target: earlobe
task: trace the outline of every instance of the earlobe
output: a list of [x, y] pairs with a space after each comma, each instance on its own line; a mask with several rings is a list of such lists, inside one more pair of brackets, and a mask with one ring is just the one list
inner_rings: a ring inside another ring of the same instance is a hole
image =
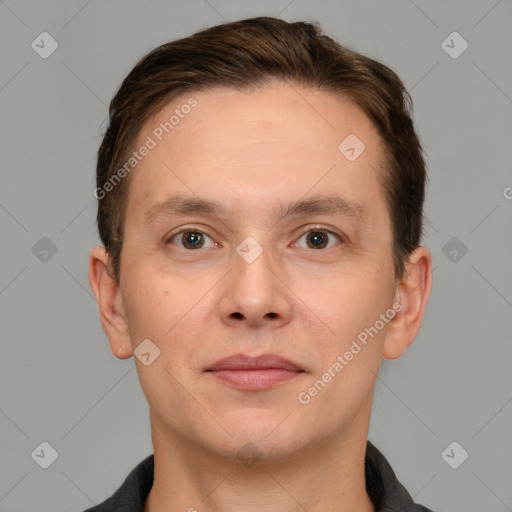
[[131, 357], [133, 353], [124, 314], [124, 309], [120, 292], [119, 286], [110, 274], [108, 267], [108, 253], [104, 247], [96, 247], [90, 252], [89, 267], [89, 282], [96, 299], [99, 309], [101, 324], [109, 340], [112, 352], [117, 358], [124, 359]]
[[383, 356], [387, 359], [395, 359], [401, 356], [411, 344], [417, 335], [421, 326], [432, 285], [432, 257], [429, 251], [424, 247], [418, 247], [411, 254], [405, 268], [404, 274], [398, 284], [396, 296], [396, 300], [400, 303], [401, 308], [390, 323], [383, 349]]

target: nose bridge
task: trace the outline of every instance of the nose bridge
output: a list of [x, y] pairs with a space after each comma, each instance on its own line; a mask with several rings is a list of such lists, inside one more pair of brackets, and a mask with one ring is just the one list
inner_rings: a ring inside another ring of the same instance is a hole
[[236, 319], [245, 321], [252, 326], [266, 323], [270, 320], [280, 323], [289, 321], [291, 309], [285, 287], [278, 277], [279, 273], [278, 262], [272, 255], [272, 249], [261, 244], [252, 237], [247, 237], [237, 247], [234, 256], [230, 282], [221, 302], [221, 314], [225, 322], [231, 322]]
[[274, 274], [270, 270], [272, 263], [271, 253], [267, 243], [265, 247], [252, 237], [247, 237], [236, 249], [236, 256], [234, 259], [234, 278], [235, 292], [244, 294], [238, 299], [244, 299], [247, 301], [261, 301], [268, 300], [268, 296], [272, 294], [276, 284], [272, 282], [275, 278]]

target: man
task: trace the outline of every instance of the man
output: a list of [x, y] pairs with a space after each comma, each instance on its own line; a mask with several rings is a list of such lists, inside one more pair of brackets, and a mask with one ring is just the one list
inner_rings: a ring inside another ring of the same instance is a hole
[[103, 246], [91, 250], [89, 277], [113, 354], [122, 360], [134, 355], [139, 379], [149, 405], [154, 452], [135, 468], [115, 495], [89, 512], [266, 511], [424, 511], [401, 486], [383, 455], [367, 440], [374, 386], [382, 358], [394, 359], [402, 355], [418, 333], [431, 289], [431, 254], [420, 245], [426, 168], [410, 116], [409, 98], [399, 78], [385, 66], [335, 43], [314, 25], [267, 18], [255, 18], [214, 27], [155, 49], [139, 62], [124, 81], [110, 105], [110, 123], [97, 157], [98, 224]]

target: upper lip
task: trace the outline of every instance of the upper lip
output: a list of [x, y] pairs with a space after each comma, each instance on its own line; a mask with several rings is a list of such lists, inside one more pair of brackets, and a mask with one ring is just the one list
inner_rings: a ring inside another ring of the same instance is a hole
[[252, 370], [275, 369], [282, 369], [294, 371], [305, 371], [293, 362], [274, 354], [265, 354], [255, 357], [243, 354], [236, 354], [220, 359], [205, 371], [234, 370]]

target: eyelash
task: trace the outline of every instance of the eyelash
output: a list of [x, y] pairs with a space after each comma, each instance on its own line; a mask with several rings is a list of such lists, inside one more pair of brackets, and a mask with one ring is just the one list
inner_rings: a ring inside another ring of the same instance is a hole
[[300, 235], [296, 239], [299, 240], [306, 234], [312, 232], [323, 232], [335, 237], [337, 237], [342, 243], [346, 241], [345, 240], [343, 236], [337, 233], [336, 233], [325, 226], [319, 225], [314, 225], [316, 226], [311, 226], [306, 229], [307, 230], [302, 231]]
[[[306, 230], [301, 232], [299, 236], [296, 239], [297, 241], [301, 239], [305, 234], [318, 231], [328, 233], [326, 234], [332, 235], [338, 238], [342, 242], [346, 242], [343, 236], [329, 229], [326, 226], [318, 225], [308, 227]], [[179, 235], [185, 233], [190, 232], [199, 233], [207, 236], [213, 240], [213, 238], [196, 226], [190, 226], [168, 236], [165, 241], [165, 245], [171, 244], [172, 240]], [[189, 252], [193, 252], [193, 250], [183, 249]], [[297, 242], [293, 242], [294, 245]], [[213, 242], [216, 244], [218, 242]]]

